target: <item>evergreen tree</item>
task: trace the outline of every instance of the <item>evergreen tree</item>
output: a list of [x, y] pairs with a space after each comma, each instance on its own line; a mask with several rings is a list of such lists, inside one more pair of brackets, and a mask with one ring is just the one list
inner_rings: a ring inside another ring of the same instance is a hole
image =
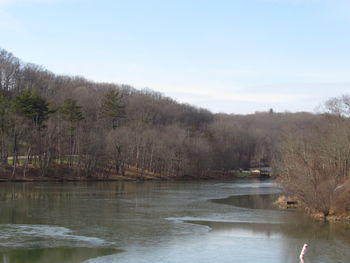
[[38, 130], [45, 127], [44, 123], [49, 117], [49, 115], [54, 112], [49, 109], [49, 105], [46, 100], [37, 94], [30, 91], [31, 90], [26, 90], [22, 92], [22, 93], [15, 97], [14, 104], [14, 108], [16, 113], [21, 116], [28, 120], [32, 121], [32, 123], [36, 125]]
[[[13, 131], [14, 130], [13, 134], [14, 138], [14, 149], [13, 153], [14, 157], [14, 164], [17, 154], [17, 138], [19, 135], [18, 129], [22, 130], [23, 135], [23, 139], [27, 140], [25, 144], [27, 148], [26, 155], [27, 156], [23, 174], [25, 176], [26, 172], [26, 168], [28, 164], [32, 149], [36, 149], [36, 153], [35, 158], [38, 162], [41, 169], [42, 167], [42, 175], [44, 175], [44, 168], [49, 165], [50, 159], [45, 148], [44, 138], [46, 134], [42, 132], [44, 127], [46, 128], [45, 122], [49, 119], [51, 113], [55, 112], [49, 108], [49, 103], [47, 103], [45, 99], [36, 93], [29, 90], [25, 90], [14, 98], [14, 111], [18, 116], [22, 117], [22, 124], [18, 125], [15, 122]], [[35, 129], [33, 134], [31, 127], [34, 125]], [[29, 121], [27, 126], [23, 120]]]
[[84, 120], [84, 118], [81, 110], [81, 106], [78, 106], [76, 100], [68, 98], [69, 99], [65, 99], [63, 106], [60, 109], [61, 114], [62, 112], [62, 119], [70, 122], [71, 124], [79, 122], [83, 120]]
[[74, 154], [78, 154], [76, 148], [77, 150], [77, 141], [75, 138], [77, 124], [81, 121], [85, 119], [81, 110], [81, 106], [78, 105], [76, 100], [69, 98], [65, 100], [63, 105], [59, 110], [61, 114], [62, 119], [70, 123], [69, 130], [69, 134], [70, 140], [69, 144], [70, 150], [69, 163], [70, 167], [73, 163], [73, 156]]
[[112, 90], [108, 92], [107, 93], [103, 99], [100, 110], [100, 117], [103, 119], [110, 121], [112, 125], [112, 128], [115, 129], [118, 125], [118, 120], [125, 117], [125, 106], [123, 102], [123, 97], [118, 91]]
[[13, 123], [12, 101], [8, 100], [3, 94], [0, 94], [0, 120], [1, 152], [1, 162], [6, 165], [7, 164], [8, 150], [8, 144], [10, 131]]

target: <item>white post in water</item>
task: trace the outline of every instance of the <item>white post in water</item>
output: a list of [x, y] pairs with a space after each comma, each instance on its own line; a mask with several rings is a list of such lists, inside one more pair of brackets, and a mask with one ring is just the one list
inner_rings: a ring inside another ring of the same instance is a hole
[[308, 248], [308, 245], [306, 244], [305, 243], [301, 251], [300, 256], [301, 261], [303, 262], [303, 260]]

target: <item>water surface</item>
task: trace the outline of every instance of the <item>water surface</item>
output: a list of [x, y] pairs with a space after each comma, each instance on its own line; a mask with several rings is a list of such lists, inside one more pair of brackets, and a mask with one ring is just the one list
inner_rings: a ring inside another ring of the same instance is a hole
[[305, 262], [326, 263], [332, 262], [339, 263], [350, 262], [350, 227], [342, 224], [329, 224], [314, 222], [305, 216], [292, 211], [282, 211], [272, 207], [271, 203], [280, 191], [278, 186], [270, 181], [248, 180], [238, 180], [223, 182], [136, 182], [24, 183], [0, 183], [0, 262], [49, 262], [74, 262], [165, 263], [179, 262], [184, 263], [228, 262], [297, 263], [300, 250], [305, 242], [311, 247]]

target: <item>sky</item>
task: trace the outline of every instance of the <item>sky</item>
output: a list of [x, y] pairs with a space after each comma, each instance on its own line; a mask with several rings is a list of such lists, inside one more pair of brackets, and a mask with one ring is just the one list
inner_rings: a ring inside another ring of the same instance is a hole
[[12, 53], [23, 61], [37, 64], [57, 74], [78, 75], [94, 81], [127, 84], [139, 89], [146, 88], [158, 91], [179, 101], [218, 112], [245, 114], [272, 109], [279, 112], [315, 111], [326, 99], [350, 92], [350, 0], [344, 0], [0, 0], [0, 47]]

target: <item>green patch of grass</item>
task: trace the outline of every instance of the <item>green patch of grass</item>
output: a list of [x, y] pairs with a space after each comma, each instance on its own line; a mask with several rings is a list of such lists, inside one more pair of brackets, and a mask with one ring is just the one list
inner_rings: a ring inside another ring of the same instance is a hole
[[239, 177], [247, 177], [251, 176], [251, 173], [249, 172], [236, 172], [235, 171], [234, 176]]

